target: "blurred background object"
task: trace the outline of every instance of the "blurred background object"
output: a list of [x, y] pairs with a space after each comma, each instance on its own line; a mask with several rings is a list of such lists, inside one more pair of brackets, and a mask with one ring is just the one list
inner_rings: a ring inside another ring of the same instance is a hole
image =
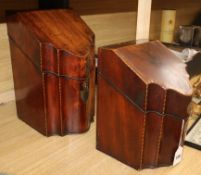
[[192, 88], [193, 88], [193, 92], [192, 101], [189, 107], [189, 112], [191, 117], [195, 118], [199, 118], [197, 117], [201, 116], [201, 74], [198, 75], [194, 77], [190, 80]]
[[197, 26], [195, 29], [194, 34], [193, 46], [196, 47], [201, 47], [201, 26]]
[[178, 36], [178, 42], [183, 46], [187, 46], [188, 48], [188, 46], [192, 47], [194, 34], [194, 26], [182, 25], [180, 27], [179, 25]]
[[196, 54], [195, 54], [192, 59], [188, 62], [185, 64], [187, 64], [187, 68], [186, 69], [189, 75], [190, 75], [190, 79], [201, 74], [201, 54], [200, 52]]
[[189, 109], [188, 109], [190, 117], [190, 121], [194, 121], [201, 116], [201, 54], [199, 51], [198, 53], [194, 55], [192, 59], [188, 62], [186, 63], [187, 65], [186, 69], [190, 76], [190, 82], [193, 89], [193, 92], [191, 104], [189, 105]]
[[193, 47], [200, 48], [201, 46], [201, 12], [199, 12], [195, 17], [191, 24], [189, 25], [180, 25], [176, 33], [175, 41], [181, 45], [181, 46], [188, 47]]
[[163, 10], [162, 13], [161, 29], [160, 40], [163, 42], [168, 43], [172, 43], [174, 38], [175, 21], [176, 15], [176, 10]]
[[188, 47], [195, 47], [200, 48], [201, 46], [201, 28], [200, 26], [190, 25], [181, 25], [178, 30], [176, 34], [176, 42], [178, 42], [181, 46]]
[[201, 10], [196, 16], [193, 21], [192, 24], [192, 25], [201, 26]]

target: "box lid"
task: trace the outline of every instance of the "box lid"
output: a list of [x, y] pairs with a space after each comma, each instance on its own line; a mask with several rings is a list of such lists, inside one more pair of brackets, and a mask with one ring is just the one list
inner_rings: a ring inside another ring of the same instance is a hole
[[159, 112], [162, 114], [168, 113], [169, 114], [181, 116], [187, 116], [187, 106], [191, 97], [192, 91], [189, 81], [189, 76], [185, 69], [186, 65], [171, 52], [162, 44], [158, 41], [149, 42], [137, 45], [128, 43], [114, 46], [103, 47], [99, 49], [99, 73], [104, 77], [115, 87], [120, 91], [134, 103], [138, 106], [145, 111], [154, 111]]
[[[58, 67], [57, 62], [60, 62], [60, 67], [62, 64], [66, 65], [65, 61], [72, 65], [72, 59], [76, 60], [74, 64], [80, 65], [79, 62], [83, 62], [83, 60], [79, 58], [84, 58], [88, 57], [92, 50], [94, 46], [94, 34], [81, 18], [72, 10], [67, 10], [62, 9], [58, 10], [52, 10], [36, 11], [20, 12], [15, 15], [8, 18], [8, 35], [16, 44], [31, 60], [37, 67], [43, 67], [40, 69], [54, 72], [58, 72]], [[61, 67], [60, 70], [64, 70]]]

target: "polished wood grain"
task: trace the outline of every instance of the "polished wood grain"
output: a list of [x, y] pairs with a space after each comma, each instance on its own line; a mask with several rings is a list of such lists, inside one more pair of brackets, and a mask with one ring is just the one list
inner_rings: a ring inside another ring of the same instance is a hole
[[81, 133], [88, 130], [94, 114], [94, 83], [95, 79], [94, 38], [94, 34], [81, 19], [78, 15], [71, 10], [48, 10], [46, 11], [35, 11], [18, 13], [8, 18], [8, 34], [10, 42], [11, 53], [15, 92], [16, 96], [17, 110], [19, 118], [41, 133], [47, 136], [51, 136], [56, 134], [63, 135], [71, 133]]
[[[0, 69], [0, 101], [3, 101], [0, 106], [0, 171], [12, 175], [36, 175], [34, 174], [47, 175], [63, 174], [80, 175], [86, 174], [89, 175], [104, 175], [110, 173], [118, 175], [126, 174], [127, 175], [148, 175], [152, 174], [157, 175], [173, 175], [178, 174], [187, 175], [191, 174], [196, 175], [200, 175], [201, 169], [201, 152], [189, 147], [184, 146], [184, 154], [182, 163], [175, 167], [170, 167], [160, 168], [153, 170], [144, 170], [139, 172], [100, 152], [95, 149], [96, 143], [95, 144], [96, 124], [93, 123], [89, 132], [81, 135], [70, 135], [63, 137], [56, 136], [47, 138], [37, 132], [24, 123], [18, 120], [16, 112], [16, 107], [15, 102], [11, 99], [14, 99], [14, 94], [10, 93], [13, 87], [13, 81], [11, 68], [10, 53], [7, 39], [2, 40], [2, 38], [7, 38], [6, 29], [6, 24], [0, 24], [1, 35], [0, 40], [0, 67], [6, 67], [6, 69]], [[193, 119], [191, 119], [189, 123], [193, 123]]]
[[[106, 46], [99, 49], [98, 82], [98, 86], [97, 125], [97, 149], [119, 160], [128, 165], [137, 169], [151, 168], [172, 165], [175, 153], [179, 145], [183, 145], [183, 134], [185, 136], [188, 117], [187, 108], [191, 100], [192, 90], [190, 86], [189, 77], [185, 69], [186, 65], [173, 54], [163, 45], [158, 40], [141, 44], [134, 44], [128, 43], [110, 46]], [[109, 104], [113, 105], [112, 109]]]
[[[103, 47], [103, 49], [100, 49], [100, 54], [103, 58], [99, 60], [100, 64], [99, 69], [105, 75], [110, 75], [117, 81], [119, 80], [112, 75], [112, 71], [109, 67], [113, 67], [108, 64], [108, 67], [104, 66], [104, 61], [108, 61], [107, 62], [119, 59], [121, 60], [122, 64], [124, 64], [128, 67], [130, 71], [136, 72], [137, 76], [143, 80], [145, 84], [157, 84], [166, 90], [171, 89], [176, 91], [184, 95], [190, 95], [192, 92], [189, 82], [189, 76], [185, 69], [186, 65], [183, 63], [172, 53], [162, 44], [158, 41], [154, 41], [147, 44], [148, 43], [136, 45], [134, 44], [122, 46], [121, 45], [116, 47], [114, 46], [110, 47], [110, 46]], [[110, 59], [112, 58], [107, 59], [107, 50], [109, 55], [117, 58]], [[116, 74], [118, 73], [117, 68], [112, 69], [116, 69]]]
[[[119, 93], [116, 92], [105, 80], [102, 76], [98, 76], [98, 89], [97, 124], [97, 149], [117, 159], [124, 163], [137, 169], [141, 168], [141, 152], [143, 145], [141, 141], [142, 137], [139, 133], [143, 133], [144, 127], [140, 124], [142, 124], [144, 120], [144, 116], [143, 112], [136, 108]], [[110, 105], [108, 104], [112, 104], [112, 108]], [[136, 126], [135, 123], [139, 123]]]
[[[19, 39], [24, 37], [30, 35], [31, 39], [39, 40], [43, 44], [48, 43], [46, 44], [52, 45], [57, 49], [63, 50], [67, 52], [67, 51], [77, 56], [84, 56], [88, 54], [90, 50], [90, 46], [93, 45], [94, 34], [80, 18], [77, 13], [71, 10], [52, 10], [42, 11], [33, 11], [27, 12], [17, 13], [16, 17], [10, 18], [8, 25], [8, 35], [16, 42], [20, 45], [25, 52], [31, 51], [34, 55], [35, 50], [30, 50], [31, 48], [27, 51], [23, 48], [27, 46]], [[31, 46], [36, 49], [38, 43], [35, 43], [38, 41], [32, 41], [36, 45]], [[19, 30], [23, 30], [24, 34], [18, 33], [17, 29]], [[14, 26], [19, 27], [14, 31]], [[69, 25], [66, 21], [70, 22], [70, 27]], [[55, 25], [50, 27], [53, 23]], [[31, 41], [27, 39], [30, 43], [31, 45]], [[66, 42], [70, 40], [72, 42]]]

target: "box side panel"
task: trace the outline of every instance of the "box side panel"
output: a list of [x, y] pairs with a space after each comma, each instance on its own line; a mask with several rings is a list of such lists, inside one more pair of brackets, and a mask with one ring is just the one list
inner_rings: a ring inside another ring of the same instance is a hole
[[99, 75], [98, 78], [98, 91], [97, 126], [97, 149], [117, 159], [124, 163], [137, 169], [141, 169], [141, 162], [143, 145], [144, 125], [145, 114], [136, 107], [126, 98], [110, 85]]
[[37, 67], [40, 69], [40, 55], [41, 51], [40, 48], [40, 44], [39, 42], [33, 34], [33, 33], [26, 28], [22, 23], [18, 21], [17, 16], [12, 16], [14, 17], [10, 17], [7, 24], [8, 32], [9, 37], [13, 40], [20, 50], [22, 50], [30, 61]]
[[43, 92], [42, 79], [42, 75], [28, 59], [24, 53], [16, 46], [14, 42], [10, 39], [10, 43], [11, 53], [12, 63], [14, 82], [15, 91], [18, 117], [24, 121], [32, 127], [40, 132], [45, 135], [46, 135], [46, 129], [47, 131], [46, 125], [44, 109]]
[[98, 71], [113, 84], [119, 89], [127, 96], [136, 104], [142, 109], [145, 110], [145, 102], [146, 86], [144, 82], [131, 70], [129, 68], [125, 63], [121, 61], [121, 59], [112, 51], [103, 48], [99, 50], [99, 64]]
[[165, 113], [170, 114], [176, 116], [178, 116], [185, 119], [188, 118], [189, 115], [187, 110], [188, 106], [189, 105], [191, 100], [191, 96], [185, 96], [178, 93], [172, 90], [168, 90], [167, 93], [167, 97]]
[[144, 168], [157, 167], [158, 157], [158, 152], [160, 141], [160, 133], [162, 120], [162, 116], [159, 115], [151, 112], [152, 113], [147, 114], [146, 118], [146, 122], [144, 142], [144, 148], [143, 155], [142, 168]]

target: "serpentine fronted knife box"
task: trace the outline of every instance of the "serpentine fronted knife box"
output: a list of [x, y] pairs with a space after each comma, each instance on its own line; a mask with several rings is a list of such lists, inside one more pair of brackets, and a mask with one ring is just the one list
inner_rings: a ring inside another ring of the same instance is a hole
[[47, 136], [56, 135], [63, 135], [71, 133], [81, 133], [88, 130], [94, 114], [94, 81], [95, 77], [94, 58], [94, 34], [89, 28], [75, 12], [71, 10], [47, 10], [41, 11], [20, 12], [8, 18], [8, 32], [10, 44], [16, 101], [18, 117], [22, 120], [41, 133]]
[[183, 146], [184, 137], [188, 118], [187, 107], [191, 100], [191, 96], [192, 90], [189, 83], [189, 77], [185, 69], [186, 65], [182, 62], [162, 44], [158, 41], [154, 41], [141, 44], [125, 44], [113, 46], [103, 47], [99, 49], [98, 82], [97, 133], [97, 149], [119, 160], [124, 163], [137, 169], [151, 168], [171, 165], [173, 164], [176, 151]]

